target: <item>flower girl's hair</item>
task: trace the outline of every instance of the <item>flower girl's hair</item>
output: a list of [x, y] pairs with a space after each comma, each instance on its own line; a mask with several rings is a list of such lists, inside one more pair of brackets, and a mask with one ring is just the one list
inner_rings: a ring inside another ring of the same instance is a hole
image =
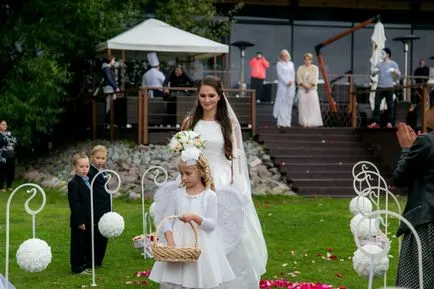
[[201, 153], [200, 152], [199, 158], [196, 163], [196, 165], [201, 175], [201, 178], [202, 182], [205, 186], [215, 192], [215, 188], [213, 179], [210, 170], [208, 161], [205, 156]]
[[183, 151], [181, 154], [180, 162], [184, 163], [189, 166], [195, 166], [198, 170], [201, 177], [201, 181], [204, 186], [214, 191], [215, 189], [214, 182], [210, 170], [208, 161], [201, 151], [196, 148], [192, 148], [190, 147]]

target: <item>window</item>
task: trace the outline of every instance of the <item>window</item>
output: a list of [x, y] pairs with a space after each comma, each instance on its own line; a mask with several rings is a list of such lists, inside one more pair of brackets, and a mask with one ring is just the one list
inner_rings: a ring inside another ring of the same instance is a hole
[[[268, 81], [273, 81], [277, 79], [276, 70], [276, 64], [279, 59], [279, 54], [282, 49], [287, 49], [291, 54], [291, 28], [288, 21], [276, 21], [275, 25], [272, 21], [268, 21], [262, 24], [249, 24], [237, 23], [232, 26], [230, 41], [230, 43], [237, 41], [248, 41], [253, 43], [256, 45], [245, 50], [244, 73], [244, 82], [250, 85], [250, 68], [248, 63], [251, 58], [255, 56], [257, 51], [263, 52], [265, 58], [270, 62], [270, 66], [267, 72], [266, 79]], [[230, 46], [231, 83], [233, 87], [236, 86], [240, 79], [240, 69], [241, 63], [240, 50], [236, 47]]]

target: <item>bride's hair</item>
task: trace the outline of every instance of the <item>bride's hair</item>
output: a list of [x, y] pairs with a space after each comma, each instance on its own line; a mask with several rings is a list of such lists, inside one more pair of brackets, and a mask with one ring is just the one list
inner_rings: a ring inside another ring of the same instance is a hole
[[[223, 85], [221, 80], [216, 77], [211, 76], [207, 76], [200, 82], [197, 91], [199, 92], [202, 85], [207, 85], [213, 87], [216, 91], [220, 98], [217, 104], [217, 110], [215, 120], [220, 124], [224, 140], [224, 147], [225, 155], [228, 160], [232, 159], [232, 150], [233, 146], [232, 141], [232, 125], [229, 116], [224, 94], [223, 93]], [[187, 121], [182, 129], [186, 130], [194, 128], [198, 121], [203, 118], [203, 109], [199, 102], [199, 98], [197, 98], [196, 105], [190, 113]]]

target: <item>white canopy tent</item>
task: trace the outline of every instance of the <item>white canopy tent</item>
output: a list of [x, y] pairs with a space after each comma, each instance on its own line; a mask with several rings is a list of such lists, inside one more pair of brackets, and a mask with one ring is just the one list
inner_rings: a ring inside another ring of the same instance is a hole
[[130, 59], [146, 59], [146, 53], [153, 51], [157, 52], [160, 59], [172, 59], [177, 58], [181, 61], [190, 61], [199, 59], [208, 58], [228, 53], [229, 49], [228, 45], [225, 45], [185, 31], [172, 26], [156, 19], [149, 19], [144, 21], [127, 31], [105, 42], [101, 43], [96, 46], [96, 52], [107, 56], [108, 52], [112, 55]]

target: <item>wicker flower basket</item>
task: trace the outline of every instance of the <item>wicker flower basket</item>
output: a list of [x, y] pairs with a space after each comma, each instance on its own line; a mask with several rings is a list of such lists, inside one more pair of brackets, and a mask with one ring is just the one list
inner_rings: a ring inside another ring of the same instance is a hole
[[[201, 254], [197, 232], [194, 226], [189, 222], [195, 237], [195, 243], [193, 247], [171, 247], [163, 246], [158, 244], [155, 237], [152, 243], [152, 250], [153, 256], [156, 261], [169, 262], [196, 262]], [[178, 216], [170, 216], [163, 219], [158, 226], [156, 231], [156, 235], [158, 235], [163, 223], [164, 223], [172, 219], [178, 219]]]

